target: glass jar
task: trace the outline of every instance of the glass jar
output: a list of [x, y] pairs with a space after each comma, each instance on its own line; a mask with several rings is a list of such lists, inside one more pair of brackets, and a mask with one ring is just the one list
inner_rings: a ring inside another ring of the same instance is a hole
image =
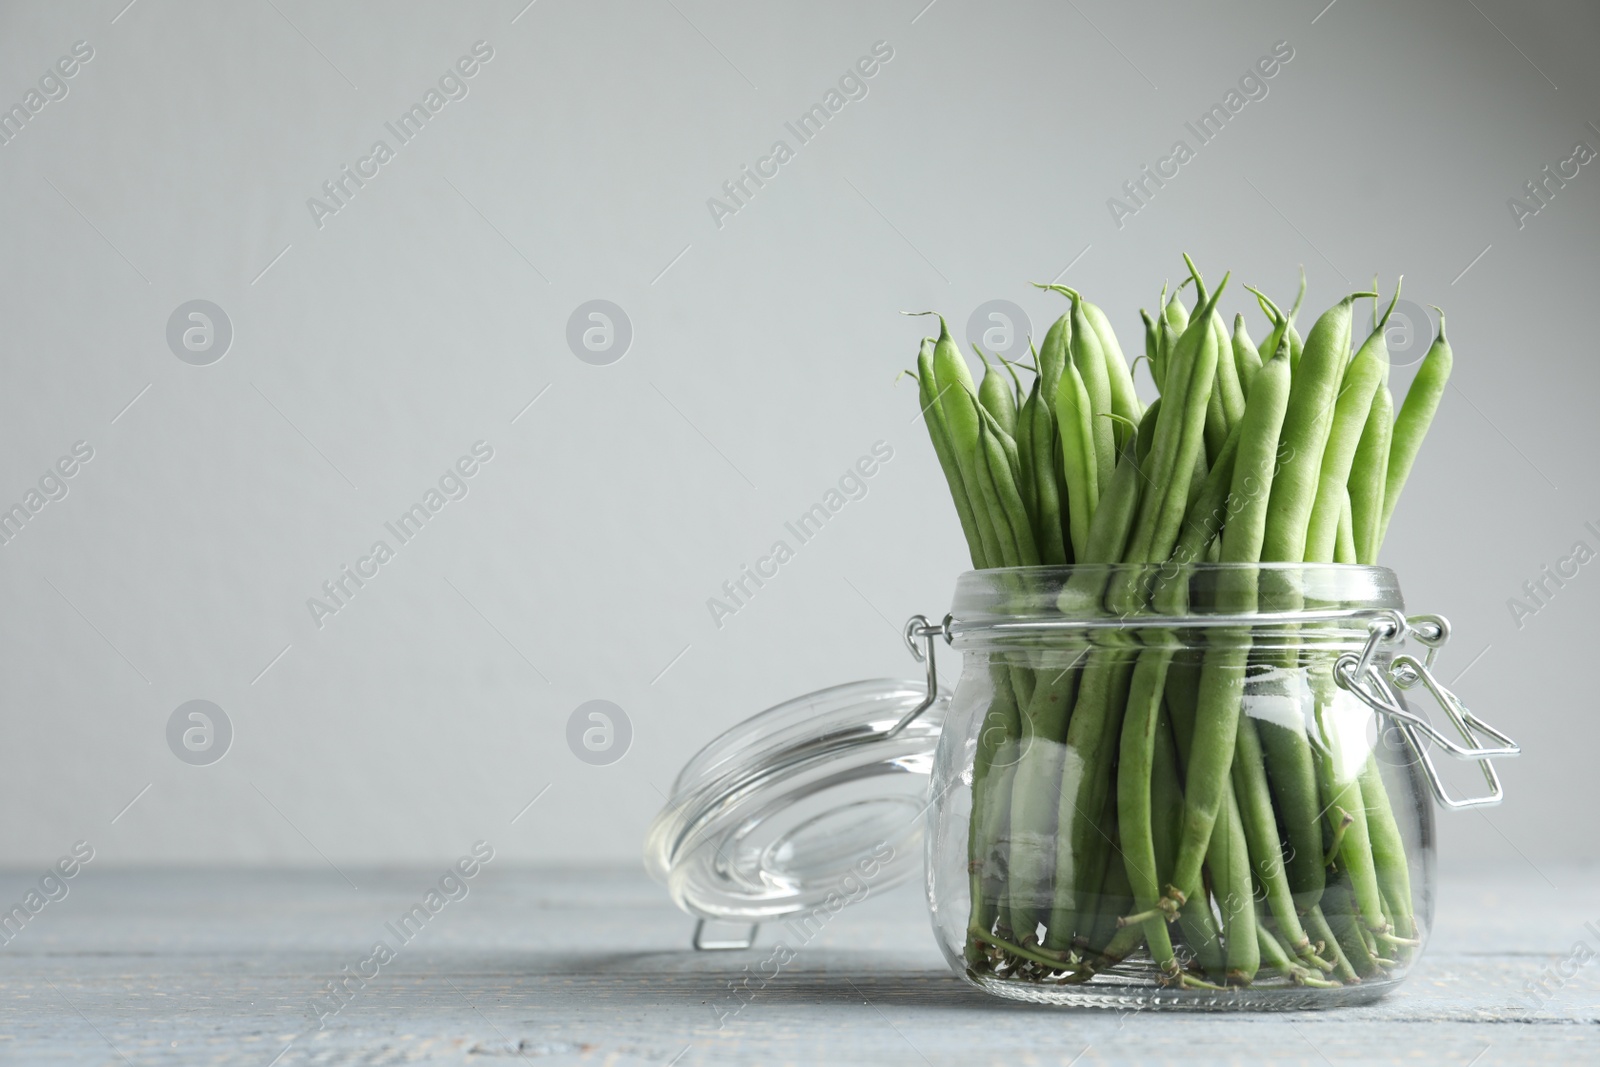
[[[914, 873], [920, 843], [934, 932], [951, 967], [980, 989], [1007, 998], [1068, 1005], [1261, 1009], [1295, 1009], [1371, 1002], [1403, 980], [1425, 944], [1433, 913], [1434, 837], [1430, 794], [1449, 808], [1497, 803], [1502, 795], [1489, 756], [1517, 754], [1515, 744], [1471, 714], [1430, 671], [1450, 628], [1439, 616], [1406, 617], [1396, 577], [1385, 568], [1344, 565], [1198, 565], [1003, 568], [964, 574], [942, 625], [913, 618], [906, 639], [927, 670], [924, 683], [855, 683], [781, 705], [730, 731], [689, 763], [651, 832], [646, 861], [684, 909], [701, 918], [695, 947], [748, 947], [759, 923], [786, 918], [786, 940], [801, 940], [854, 898]], [[1440, 751], [1480, 763], [1489, 792], [1461, 800], [1447, 791], [1430, 754]], [[939, 635], [963, 655], [963, 671], [952, 696], [938, 690], [933, 644]], [[1466, 743], [1453, 742], [1407, 704], [1403, 690], [1426, 690]], [[738, 935], [713, 942], [707, 921], [746, 923]], [[1398, 651], [1408, 636], [1428, 649], [1423, 659]]]

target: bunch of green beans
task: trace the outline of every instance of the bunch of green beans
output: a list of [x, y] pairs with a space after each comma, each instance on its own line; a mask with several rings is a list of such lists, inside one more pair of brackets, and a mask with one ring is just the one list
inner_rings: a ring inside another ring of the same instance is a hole
[[[1406, 846], [1374, 755], [1335, 718], [1331, 654], [1310, 627], [1254, 645], [1250, 627], [1215, 628], [1202, 647], [1186, 647], [1173, 632], [1147, 628], [1125, 636], [989, 659], [990, 704], [976, 734], [968, 837], [971, 905], [965, 960], [974, 975], [1032, 983], [1082, 983], [1116, 968], [1151, 968], [1164, 986], [1211, 989], [1265, 982], [1323, 987], [1379, 979], [1405, 964], [1419, 943]], [[1188, 279], [1143, 318], [1144, 355], [1158, 395], [1146, 408], [1107, 315], [1072, 288], [1043, 285], [1069, 302], [1025, 365], [977, 353], [984, 372], [977, 381], [941, 317], [939, 337], [922, 340], [915, 373], [926, 424], [977, 569], [1079, 565], [1059, 585], [1061, 612], [1182, 616], [1189, 608], [1188, 564], [1375, 563], [1393, 511], [1448, 380], [1452, 358], [1443, 323], [1396, 415], [1385, 330], [1400, 289], [1380, 316], [1377, 292], [1351, 293], [1320, 316], [1303, 339], [1294, 326], [1306, 280], [1287, 315], [1261, 291], [1249, 288], [1269, 322], [1259, 345], [1241, 314], [1228, 330], [1217, 308], [1230, 277], [1211, 288], [1187, 255]], [[1231, 615], [1299, 609], [1302, 595], [1281, 567], [1220, 569], [1208, 609]], [[1246, 687], [1278, 685], [1303, 717], [1250, 715]], [[1372, 299], [1374, 328], [1352, 354], [1353, 307]], [[1026, 584], [1029, 572], [1014, 571], [999, 580]]]

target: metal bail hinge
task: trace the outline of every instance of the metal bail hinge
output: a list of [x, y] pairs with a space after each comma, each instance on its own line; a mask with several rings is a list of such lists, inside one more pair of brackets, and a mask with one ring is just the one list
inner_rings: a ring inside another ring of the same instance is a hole
[[[1448, 620], [1434, 614], [1405, 618], [1402, 625], [1390, 619], [1375, 620], [1362, 653], [1345, 653], [1334, 665], [1335, 680], [1378, 713], [1395, 721], [1424, 769], [1437, 802], [1454, 810], [1498, 805], [1505, 795], [1490, 758], [1519, 756], [1521, 748], [1513, 740], [1472, 713], [1432, 672], [1433, 662], [1450, 635]], [[1422, 740], [1432, 742], [1457, 759], [1478, 762], [1490, 791], [1478, 796], [1458, 798], [1450, 796], [1435, 765]], [[1405, 708], [1394, 689], [1409, 690], [1420, 684], [1432, 695], [1461, 736], [1464, 746], [1438, 731], [1429, 722]], [[1378, 668], [1374, 655], [1380, 642], [1402, 643], [1409, 635], [1428, 648], [1423, 661], [1404, 653], [1393, 657], [1386, 673]]]
[[905, 715], [884, 735], [885, 739], [894, 737], [935, 703], [939, 695], [934, 644], [935, 637], [942, 635], [949, 641], [952, 616], [947, 614], [941, 624], [933, 625], [925, 616], [918, 614], [909, 619], [903, 630], [904, 640], [913, 658], [925, 664], [927, 691], [922, 701]]

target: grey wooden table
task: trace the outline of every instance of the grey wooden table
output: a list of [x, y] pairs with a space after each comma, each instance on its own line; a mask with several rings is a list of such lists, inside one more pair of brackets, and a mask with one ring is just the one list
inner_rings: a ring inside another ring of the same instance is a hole
[[[447, 901], [407, 943], [386, 928], [438, 883], [439, 870], [347, 871], [358, 889], [330, 872], [85, 871], [0, 949], [0, 1062], [29, 1064], [497, 1064], [521, 1060], [544, 1067], [572, 1064], [1054, 1064], [1172, 1060], [1187, 1063], [1425, 1063], [1600, 1062], [1600, 961], [1600, 892], [1595, 869], [1544, 864], [1508, 870], [1464, 870], [1443, 877], [1434, 940], [1408, 985], [1379, 1005], [1336, 1012], [1271, 1015], [1136, 1014], [1048, 1009], [998, 1001], [966, 987], [949, 972], [935, 949], [918, 886], [887, 890], [841, 913], [742, 1009], [726, 984], [767, 956], [782, 933], [773, 929], [748, 953], [687, 952], [691, 923], [636, 869], [540, 870], [485, 867], [462, 899]], [[0, 901], [20, 900], [38, 875], [0, 875]], [[326, 984], [348, 973], [377, 973], [336, 1002]], [[1530, 1003], [1523, 986], [1544, 976], [1548, 995]], [[402, 946], [388, 962], [372, 954], [378, 939]]]

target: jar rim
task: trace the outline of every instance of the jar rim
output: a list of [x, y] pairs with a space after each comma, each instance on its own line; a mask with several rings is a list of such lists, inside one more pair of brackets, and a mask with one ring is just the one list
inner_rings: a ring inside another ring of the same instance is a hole
[[1240, 627], [1255, 631], [1290, 628], [1314, 620], [1326, 636], [1363, 634], [1375, 617], [1403, 615], [1404, 603], [1395, 573], [1388, 567], [1329, 563], [1205, 563], [1182, 564], [1097, 564], [996, 568], [968, 571], [958, 578], [947, 629], [958, 647], [994, 646], [1016, 640], [1036, 641], [1044, 630], [1081, 631], [1166, 626]]

